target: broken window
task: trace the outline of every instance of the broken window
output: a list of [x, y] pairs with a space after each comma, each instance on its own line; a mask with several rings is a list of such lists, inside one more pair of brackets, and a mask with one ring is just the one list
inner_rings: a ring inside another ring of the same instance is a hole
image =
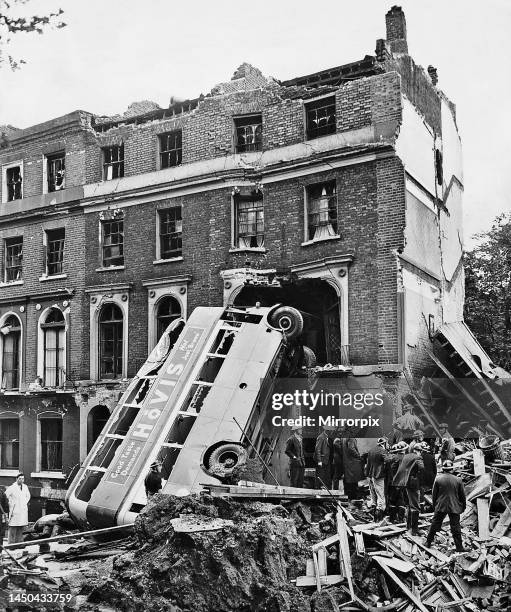
[[262, 117], [261, 113], [256, 115], [253, 115], [234, 118], [235, 132], [235, 149], [237, 153], [241, 153], [253, 151], [262, 151]]
[[308, 186], [306, 191], [307, 195], [306, 210], [307, 208], [307, 240], [319, 240], [338, 235], [337, 209], [336, 180]]
[[5, 321], [0, 330], [0, 340], [2, 344], [2, 373], [1, 388], [10, 390], [19, 388], [20, 354], [21, 326], [20, 322], [14, 315], [10, 315]]
[[124, 145], [120, 144], [102, 148], [103, 156], [103, 180], [108, 180], [124, 177]]
[[179, 302], [171, 296], [166, 296], [159, 300], [157, 307], [157, 312], [156, 316], [157, 322], [157, 341], [159, 341], [168, 326], [175, 320], [181, 318], [181, 308]]
[[23, 241], [23, 237], [16, 237], [12, 238], [5, 239], [5, 282], [10, 282], [22, 280], [22, 263]]
[[65, 153], [60, 153], [47, 157], [47, 184], [48, 192], [52, 192], [64, 189], [65, 185]]
[[19, 418], [0, 418], [0, 469], [19, 469]]
[[180, 165], [182, 162], [182, 130], [177, 130], [159, 136], [160, 144], [160, 169], [163, 169]]
[[62, 455], [63, 433], [63, 423], [62, 418], [43, 418], [39, 420], [40, 428], [40, 455], [41, 459], [40, 466], [40, 471], [62, 471]]
[[336, 120], [335, 97], [333, 96], [311, 102], [305, 105], [306, 119], [306, 139], [312, 139], [334, 133], [336, 132]]
[[100, 353], [99, 357], [100, 365], [100, 379], [116, 379], [122, 377], [123, 367], [123, 315], [121, 309], [114, 303], [105, 304], [100, 312], [99, 321]]
[[122, 218], [117, 220], [108, 220], [102, 221], [102, 267], [124, 266], [123, 243], [124, 236], [123, 231], [123, 222]]
[[48, 276], [58, 275], [63, 273], [64, 246], [65, 246], [65, 231], [64, 227], [59, 229], [49, 230], [46, 233], [46, 272]]
[[263, 198], [262, 193], [253, 191], [251, 195], [242, 195], [238, 194], [234, 196], [235, 216], [235, 228], [236, 232], [235, 239], [235, 246], [239, 248], [252, 248], [263, 247], [264, 243], [264, 215]]
[[22, 197], [22, 177], [21, 166], [14, 166], [6, 169], [6, 181], [7, 197], [7, 201], [11, 201], [23, 198]]
[[57, 387], [63, 385], [65, 378], [65, 323], [63, 314], [61, 310], [57, 308], [51, 308], [41, 326], [43, 333], [44, 357], [44, 387]]
[[170, 259], [182, 256], [182, 212], [181, 205], [167, 209], [158, 211], [159, 217], [160, 251], [160, 259]]

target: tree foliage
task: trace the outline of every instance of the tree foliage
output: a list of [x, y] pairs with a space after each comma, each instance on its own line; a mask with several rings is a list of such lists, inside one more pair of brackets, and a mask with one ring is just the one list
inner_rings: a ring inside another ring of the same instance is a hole
[[47, 27], [61, 28], [67, 25], [59, 19], [64, 11], [60, 8], [55, 12], [50, 12], [44, 15], [36, 15], [24, 16], [26, 11], [22, 10], [23, 5], [27, 5], [31, 0], [0, 0], [0, 65], [6, 61], [13, 70], [19, 68], [21, 64], [27, 63], [22, 59], [16, 59], [6, 50], [13, 36], [20, 33], [31, 33], [35, 32], [41, 35]]
[[466, 254], [465, 264], [466, 282], [465, 320], [495, 363], [506, 369], [511, 371], [511, 213], [503, 213], [496, 218], [490, 231], [475, 235], [480, 242], [474, 249]]

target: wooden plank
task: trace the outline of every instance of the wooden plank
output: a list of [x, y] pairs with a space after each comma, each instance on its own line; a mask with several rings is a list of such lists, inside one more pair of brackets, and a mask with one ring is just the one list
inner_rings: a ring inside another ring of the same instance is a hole
[[319, 571], [319, 566], [317, 556], [317, 552], [313, 551], [313, 558], [315, 573], [315, 581], [318, 593], [319, 592], [321, 591], [321, 579]]
[[[339, 575], [331, 574], [331, 575], [320, 576], [320, 586], [329, 586], [334, 585], [339, 583], [343, 581], [343, 576]], [[315, 576], [300, 576], [296, 578], [296, 586], [299, 587], [313, 586], [317, 586], [317, 580]]]
[[325, 548], [339, 541], [339, 536], [338, 534], [334, 534], [328, 538], [317, 543], [313, 545], [312, 546], [312, 550], [315, 551], [319, 550], [321, 548]]
[[425, 546], [417, 536], [413, 536], [409, 534], [405, 534], [404, 537], [410, 541], [414, 543], [422, 549], [429, 553], [432, 556], [443, 563], [449, 562], [450, 557], [449, 557], [437, 550], [433, 548], [429, 548]]
[[230, 527], [234, 526], [234, 521], [230, 520], [217, 518], [207, 519], [202, 518], [192, 515], [187, 515], [189, 516], [174, 518], [169, 521], [176, 533], [191, 533], [211, 531], [219, 530], [225, 527]]
[[492, 538], [500, 538], [505, 535], [507, 531], [511, 525], [511, 507], [508, 507], [501, 515], [498, 522], [493, 530], [490, 534]]
[[429, 612], [420, 599], [416, 597], [404, 582], [395, 574], [391, 568], [387, 566], [385, 562], [381, 559], [375, 558], [375, 560], [378, 564], [389, 577], [394, 581], [413, 604], [422, 612]]
[[[478, 518], [478, 534], [480, 538], [484, 540], [489, 539], [490, 536], [489, 531], [489, 500], [478, 498], [476, 502]], [[485, 466], [485, 461], [483, 451], [480, 449], [473, 449], [474, 469], [474, 475], [481, 476], [486, 473]]]
[[342, 512], [339, 508], [337, 512], [337, 518], [336, 522], [337, 528], [337, 532], [339, 536], [339, 552], [342, 557], [344, 569], [344, 573], [348, 582], [349, 591], [352, 598], [354, 601], [355, 596], [352, 578], [352, 572], [348, 538], [346, 528], [346, 523]]
[[362, 532], [359, 532], [354, 534], [356, 550], [358, 555], [363, 556], [364, 556], [365, 552], [365, 546], [363, 534]]
[[22, 548], [29, 546], [53, 542], [59, 542], [71, 539], [78, 539], [84, 537], [116, 532], [117, 531], [131, 531], [133, 527], [134, 523], [125, 525], [110, 527], [82, 532], [78, 532], [71, 534], [66, 534], [42, 539], [16, 543], [3, 546], [4, 550]]
[[374, 555], [373, 559], [382, 561], [388, 566], [394, 569], [403, 573], [408, 573], [414, 569], [415, 565], [408, 561], [404, 561], [400, 559], [393, 557], [386, 557], [378, 555]]

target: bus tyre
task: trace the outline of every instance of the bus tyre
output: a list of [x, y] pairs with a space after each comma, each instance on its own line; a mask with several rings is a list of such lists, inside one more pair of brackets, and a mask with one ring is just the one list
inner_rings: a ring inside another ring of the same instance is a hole
[[312, 369], [317, 365], [317, 361], [316, 356], [312, 349], [304, 345], [303, 348], [303, 366], [308, 369]]
[[283, 306], [276, 309], [270, 316], [270, 324], [284, 332], [287, 338], [292, 339], [298, 337], [302, 333], [304, 324], [302, 315], [298, 310], [292, 307]]
[[235, 469], [241, 467], [246, 463], [248, 454], [246, 450], [241, 444], [233, 442], [225, 442], [219, 445], [216, 445], [210, 453], [206, 452], [207, 457], [203, 464], [203, 468], [207, 473], [220, 479], [227, 477], [232, 474]]

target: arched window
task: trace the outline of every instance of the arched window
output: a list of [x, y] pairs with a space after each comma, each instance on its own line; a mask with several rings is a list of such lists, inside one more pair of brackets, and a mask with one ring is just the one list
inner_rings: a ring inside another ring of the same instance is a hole
[[99, 318], [99, 332], [100, 344], [99, 348], [100, 376], [101, 379], [114, 379], [122, 377], [123, 369], [123, 315], [121, 309], [115, 303], [109, 303], [102, 307]]
[[169, 324], [181, 317], [181, 308], [179, 302], [173, 297], [169, 296], [165, 296], [158, 301], [156, 314], [157, 326], [157, 336], [156, 341], [158, 342]]
[[44, 360], [43, 371], [43, 383], [45, 387], [57, 387], [63, 385], [65, 380], [65, 323], [63, 314], [59, 308], [51, 308], [41, 326], [43, 333]]
[[90, 411], [87, 418], [87, 452], [89, 452], [102, 431], [110, 416], [110, 413], [107, 407], [103, 405], [98, 405], [93, 408]]
[[1, 387], [5, 389], [15, 389], [19, 388], [21, 327], [19, 319], [15, 315], [10, 315], [5, 321], [0, 330], [2, 337], [2, 382]]

